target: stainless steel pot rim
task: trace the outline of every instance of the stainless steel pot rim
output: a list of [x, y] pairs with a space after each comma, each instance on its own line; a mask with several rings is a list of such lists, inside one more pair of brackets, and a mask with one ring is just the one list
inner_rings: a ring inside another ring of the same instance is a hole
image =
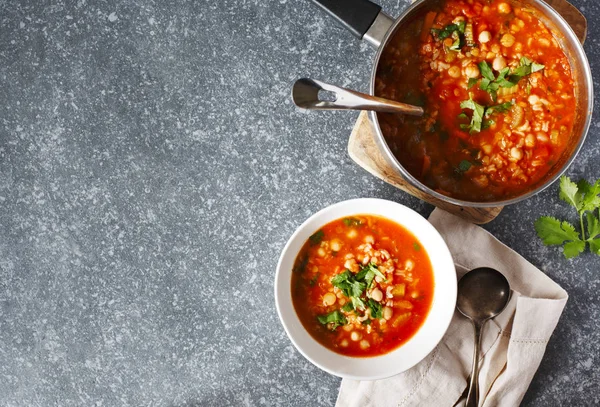
[[[570, 158], [564, 163], [562, 168], [542, 185], [522, 195], [505, 200], [482, 202], [467, 201], [450, 197], [442, 194], [428, 187], [417, 179], [404, 168], [395, 157], [384, 138], [375, 112], [369, 112], [371, 121], [374, 125], [377, 142], [387, 161], [413, 185], [435, 198], [455, 205], [467, 207], [482, 207], [480, 208], [503, 206], [517, 203], [541, 192], [547, 188], [563, 175], [573, 162], [579, 153], [588, 133], [591, 122], [594, 100], [592, 75], [588, 60], [582, 45], [571, 27], [558, 12], [542, 0], [530, 0], [542, 9], [546, 15], [552, 15], [560, 25], [561, 33], [570, 39], [576, 46], [572, 51], [582, 62], [583, 70], [581, 74], [585, 76], [585, 80], [591, 85], [587, 87], [588, 99], [588, 104], [583, 133]], [[372, 70], [369, 94], [375, 95], [375, 81], [377, 70], [383, 50], [399, 25], [405, 17], [429, 0], [418, 0], [407, 8], [401, 15], [397, 17], [381, 41], [381, 45], [378, 47]]]

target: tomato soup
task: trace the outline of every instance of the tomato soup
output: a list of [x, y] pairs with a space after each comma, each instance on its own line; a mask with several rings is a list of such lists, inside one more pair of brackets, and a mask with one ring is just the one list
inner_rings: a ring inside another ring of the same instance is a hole
[[428, 255], [418, 240], [403, 227], [385, 218], [368, 215], [360, 215], [333, 221], [314, 233], [303, 246], [295, 261], [291, 284], [292, 299], [296, 312], [307, 331], [320, 343], [335, 352], [350, 356], [376, 356], [394, 350], [413, 336], [423, 323], [431, 306], [434, 288], [433, 270]]
[[401, 164], [414, 176], [426, 185], [442, 194], [464, 200], [481, 202], [508, 199], [531, 189], [545, 178], [568, 145], [575, 119], [576, 105], [574, 83], [568, 58], [551, 32], [537, 17], [537, 11], [516, 1], [496, 0], [440, 0], [435, 6], [403, 24], [387, 46], [380, 61], [376, 78], [375, 95], [423, 106], [426, 113], [421, 118], [384, 113], [378, 115], [384, 137]]

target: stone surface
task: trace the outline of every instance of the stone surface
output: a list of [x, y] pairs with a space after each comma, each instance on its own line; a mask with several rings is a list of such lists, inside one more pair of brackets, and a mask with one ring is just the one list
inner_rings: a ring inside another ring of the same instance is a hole
[[[374, 50], [337, 26], [308, 1], [275, 0], [171, 1], [53, 1], [20, 0], [0, 3], [0, 315], [0, 406], [104, 405], [239, 406], [282, 405], [311, 406], [334, 404], [340, 380], [310, 365], [292, 346], [277, 319], [272, 291], [275, 268], [280, 250], [296, 227], [312, 213], [336, 201], [367, 196], [396, 200], [428, 216], [431, 207], [386, 185], [355, 166], [346, 155], [346, 142], [357, 112], [304, 113], [292, 107], [289, 95], [292, 81], [304, 75], [367, 91]], [[600, 326], [599, 281], [600, 259], [589, 254], [566, 262], [558, 250], [542, 247], [531, 224], [541, 213], [570, 214], [553, 187], [533, 198], [508, 208], [487, 229], [545, 271], [570, 293], [570, 300], [523, 406], [598, 405]], [[583, 151], [567, 174], [592, 179], [600, 178], [599, 149], [600, 117], [597, 113]], [[586, 15], [591, 26], [586, 47], [594, 75], [600, 74], [600, 5], [590, 0], [572, 0]], [[395, 16], [408, 5], [405, 0], [385, 0], [384, 7]]]

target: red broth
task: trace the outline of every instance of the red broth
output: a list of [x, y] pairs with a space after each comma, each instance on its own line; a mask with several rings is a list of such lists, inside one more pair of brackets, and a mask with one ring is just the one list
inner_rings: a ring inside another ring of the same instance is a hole
[[497, 0], [440, 0], [437, 5], [404, 24], [385, 49], [378, 68], [375, 95], [424, 106], [425, 114], [422, 118], [389, 114], [379, 114], [382, 132], [394, 154], [408, 171], [427, 186], [445, 195], [470, 201], [491, 201], [511, 198], [535, 187], [550, 171], [568, 145], [575, 120], [576, 104], [573, 79], [568, 59], [549, 29], [536, 16], [536, 11], [515, 1]]
[[319, 343], [340, 354], [351, 356], [376, 356], [392, 351], [410, 339], [422, 325], [431, 307], [434, 288], [433, 270], [428, 255], [418, 240], [403, 227], [385, 218], [368, 215], [360, 215], [333, 221], [314, 233], [303, 246], [295, 261], [291, 284], [292, 299], [296, 312], [305, 328]]

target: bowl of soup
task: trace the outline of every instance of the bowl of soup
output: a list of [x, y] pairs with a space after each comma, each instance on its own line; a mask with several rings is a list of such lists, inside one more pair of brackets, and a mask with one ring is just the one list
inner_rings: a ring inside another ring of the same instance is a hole
[[301, 354], [318, 367], [336, 376], [360, 380], [374, 380], [392, 376], [410, 368], [427, 356], [441, 340], [447, 329], [455, 309], [457, 284], [456, 274], [451, 255], [443, 239], [432, 225], [416, 212], [395, 202], [369, 198], [346, 201], [327, 207], [309, 218], [294, 232], [283, 250], [277, 266], [275, 281], [275, 302], [281, 322], [290, 340]]

